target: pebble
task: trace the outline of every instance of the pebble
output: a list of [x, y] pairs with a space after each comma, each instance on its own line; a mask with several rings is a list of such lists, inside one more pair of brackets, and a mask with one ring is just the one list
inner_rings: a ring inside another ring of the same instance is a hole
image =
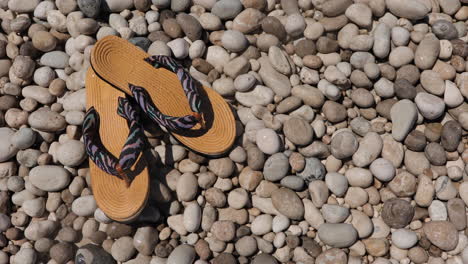
[[327, 186], [330, 190], [333, 193], [337, 196], [340, 197], [344, 196], [348, 188], [348, 182], [347, 178], [343, 175], [335, 172], [331, 172], [326, 174], [325, 178], [325, 182]]
[[192, 173], [188, 172], [190, 173], [185, 173], [181, 175], [177, 182], [177, 185], [176, 190], [178, 199], [182, 201], [190, 201], [194, 199], [195, 198], [198, 191], [198, 186], [196, 177]]
[[54, 68], [63, 69], [68, 66], [69, 56], [69, 55], [64, 52], [60, 51], [53, 51], [45, 53], [42, 57], [41, 56], [40, 62], [42, 65], [47, 66]]
[[83, 143], [81, 141], [75, 140], [68, 140], [59, 146], [57, 149], [56, 155], [59, 162], [66, 166], [73, 167], [80, 165], [86, 158], [85, 148]]
[[95, 210], [97, 209], [97, 205], [95, 200], [93, 196], [92, 195], [88, 195], [86, 196], [82, 196], [74, 200], [71, 207], [73, 212], [74, 213], [79, 216], [89, 216], [93, 215]]
[[271, 231], [272, 229], [273, 217], [267, 214], [263, 214], [258, 216], [252, 221], [251, 230], [254, 235], [264, 235]]
[[201, 218], [202, 212], [200, 207], [197, 203], [191, 202], [193, 203], [190, 203], [185, 207], [183, 216], [184, 224], [185, 229], [189, 232], [193, 232], [197, 231], [200, 226], [201, 222]]
[[412, 0], [408, 2], [401, 0], [386, 0], [385, 2], [387, 7], [391, 13], [399, 17], [410, 19], [416, 19], [414, 20], [420, 19], [424, 17], [429, 13], [430, 9], [423, 3], [416, 0]]
[[235, 236], [235, 232], [236, 228], [233, 222], [231, 221], [224, 220], [220, 220], [213, 223], [211, 227], [211, 232], [215, 237], [217, 239], [226, 242], [231, 241]]
[[31, 264], [36, 263], [37, 255], [36, 251], [34, 249], [30, 248], [21, 248], [16, 254], [14, 257], [13, 262], [13, 264], [18, 264], [22, 263], [27, 264]]
[[51, 192], [56, 191], [62, 190], [67, 187], [70, 182], [70, 175], [68, 171], [63, 168], [59, 166], [49, 165], [45, 165], [41, 166], [34, 167], [29, 174], [29, 179], [34, 186], [42, 190]]
[[323, 223], [318, 229], [318, 235], [320, 239], [323, 243], [332, 247], [340, 248], [352, 246], [358, 238], [358, 234], [356, 230], [352, 225], [348, 224], [341, 224]]
[[265, 106], [272, 102], [275, 94], [274, 93], [271, 89], [265, 86], [260, 85], [256, 85], [252, 91], [248, 92], [236, 92], [235, 95], [236, 100], [243, 105], [249, 107], [251, 107], [255, 105], [261, 105]]
[[326, 172], [324, 165], [316, 158], [306, 158], [305, 161], [305, 166], [304, 170], [299, 173], [297, 173], [297, 176], [299, 176], [303, 178], [306, 182], [309, 182], [315, 180], [323, 180], [325, 176]]
[[445, 86], [444, 80], [441, 78], [440, 74], [434, 71], [430, 70], [426, 70], [421, 73], [421, 84], [426, 91], [434, 95], [435, 95], [439, 96], [444, 94]]
[[461, 128], [459, 123], [455, 121], [452, 120], [445, 123], [442, 128], [441, 140], [441, 144], [447, 152], [448, 151], [454, 151], [457, 149], [458, 145], [461, 140], [462, 132], [462, 128]]
[[265, 162], [263, 173], [265, 179], [272, 182], [280, 180], [286, 176], [289, 170], [289, 161], [287, 157], [282, 153], [276, 153], [269, 157]]
[[298, 13], [294, 13], [296, 14], [292, 14], [287, 17], [285, 25], [285, 29], [288, 34], [293, 37], [297, 37], [303, 33], [306, 27], [306, 24], [304, 19], [303, 16]]
[[373, 180], [372, 174], [369, 170], [355, 167], [357, 168], [352, 168], [346, 171], [345, 176], [347, 179], [350, 186], [358, 187], [362, 187], [364, 188], [368, 187], [372, 184]]
[[340, 159], [346, 159], [352, 156], [357, 150], [359, 146], [357, 139], [354, 135], [354, 134], [348, 131], [345, 130], [336, 134], [332, 137], [331, 146], [331, 153], [335, 158]]
[[374, 160], [371, 164], [369, 168], [372, 173], [378, 180], [386, 182], [391, 181], [395, 175], [396, 171], [394, 166], [393, 165], [390, 161], [383, 158], [379, 158], [379, 159]]
[[447, 220], [447, 211], [445, 205], [445, 204], [438, 200], [434, 200], [431, 204], [428, 209], [429, 215], [431, 219], [431, 221], [443, 221]]
[[281, 188], [272, 192], [271, 199], [274, 207], [282, 214], [291, 219], [295, 220], [299, 220], [303, 218], [304, 214], [304, 205], [296, 193], [289, 189], [285, 188]]
[[279, 96], [286, 97], [290, 95], [291, 91], [291, 86], [288, 78], [284, 75], [275, 70], [270, 61], [266, 58], [260, 58], [259, 61], [261, 65], [260, 71], [258, 72], [266, 86], [271, 88], [275, 94]]
[[384, 222], [390, 227], [395, 228], [402, 228], [409, 224], [412, 219], [414, 215], [414, 208], [407, 201], [400, 199], [396, 198], [392, 198], [384, 202], [382, 213], [382, 217]]
[[392, 135], [395, 140], [399, 141], [403, 141], [412, 128], [415, 123], [417, 119], [417, 109], [414, 103], [413, 104], [410, 100], [404, 99], [393, 105], [391, 109], [391, 117], [393, 125], [392, 130]]
[[372, 21], [372, 11], [367, 5], [359, 3], [358, 3], [350, 5], [346, 10], [345, 13], [346, 17], [359, 26], [364, 28], [368, 28], [371, 25]]
[[450, 40], [454, 39], [458, 37], [458, 32], [454, 25], [449, 21], [443, 20], [441, 20], [443, 19], [435, 21], [432, 25], [432, 32], [440, 39], [445, 39]]
[[458, 236], [457, 231], [452, 223], [447, 221], [431, 221], [424, 224], [423, 229], [424, 233], [429, 241], [436, 246], [441, 249], [445, 251], [449, 251], [455, 249], [458, 243]]
[[423, 70], [428, 70], [433, 67], [439, 55], [440, 49], [440, 42], [437, 38], [432, 35], [427, 35], [420, 43], [417, 48], [415, 52], [415, 65], [419, 68]]
[[322, 211], [323, 217], [327, 223], [343, 223], [349, 215], [350, 213], [348, 208], [337, 205], [329, 204], [324, 204], [321, 209]]
[[256, 134], [256, 142], [258, 147], [263, 153], [271, 155], [278, 152], [279, 151], [281, 147], [281, 143], [279, 138], [275, 131], [269, 128], [265, 128], [258, 130]]
[[211, 10], [212, 13], [218, 17], [223, 20], [233, 19], [234, 18], [240, 13], [242, 9], [242, 5], [240, 1], [238, 0], [231, 1], [229, 0], [221, 0], [216, 2], [213, 6]]
[[180, 245], [173, 250], [167, 259], [167, 264], [188, 264], [192, 263], [195, 259], [195, 251], [193, 247], [189, 245]]
[[17, 147], [13, 146], [10, 142], [14, 137], [15, 133], [15, 131], [11, 129], [6, 127], [2, 127], [1, 129], [0, 127], [0, 162], [4, 162], [11, 158], [15, 156], [19, 150]]
[[443, 113], [445, 109], [445, 105], [443, 100], [440, 98], [434, 95], [427, 93], [422, 92], [424, 93], [419, 93], [416, 95], [415, 102], [418, 109], [421, 114], [425, 118], [429, 120], [433, 120], [439, 118]]
[[250, 256], [254, 254], [258, 250], [257, 246], [257, 242], [255, 238], [250, 236], [244, 236], [235, 243], [235, 248], [239, 255], [244, 256]]
[[415, 232], [408, 229], [404, 229], [402, 228], [394, 231], [391, 236], [393, 245], [394, 245], [401, 249], [408, 249], [412, 247], [418, 242], [418, 238]]
[[241, 32], [233, 30], [227, 30], [223, 35], [221, 41], [223, 45], [223, 47], [232, 52], [240, 52], [246, 49], [248, 45], [248, 41], [246, 37]]
[[383, 146], [383, 142], [381, 138], [377, 133], [373, 132], [368, 132], [364, 137], [359, 144], [359, 147], [352, 157], [353, 162], [356, 166], [361, 167], [365, 167], [372, 163], [380, 154], [382, 150]]
[[454, 225], [457, 230], [462, 230], [466, 228], [467, 224], [467, 220], [465, 216], [466, 214], [466, 209], [462, 199], [456, 198], [451, 198], [447, 203], [447, 208], [448, 214], [450, 221]]

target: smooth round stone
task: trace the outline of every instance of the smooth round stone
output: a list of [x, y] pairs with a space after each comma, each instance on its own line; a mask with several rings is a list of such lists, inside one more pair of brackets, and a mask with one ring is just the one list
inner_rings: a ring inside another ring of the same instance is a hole
[[254, 235], [262, 235], [266, 234], [272, 230], [272, 225], [273, 217], [267, 214], [263, 214], [258, 216], [252, 221], [251, 228], [251, 230]]
[[14, 130], [7, 127], [1, 127], [0, 130], [0, 162], [3, 162], [15, 156], [19, 149], [11, 145], [10, 139], [15, 135], [15, 131]]
[[18, 263], [25, 264], [32, 264], [36, 263], [37, 255], [36, 251], [34, 249], [30, 248], [22, 248], [15, 254], [14, 263], [13, 261], [14, 264]]
[[197, 178], [192, 174], [194, 173], [186, 173], [182, 174], [177, 182], [176, 190], [178, 199], [182, 201], [189, 201], [194, 200], [198, 191], [198, 185]]
[[234, 165], [233, 161], [228, 158], [222, 158], [218, 159], [214, 159], [209, 161], [209, 169], [216, 175], [221, 178], [226, 178], [230, 176], [231, 176], [235, 169], [235, 165]]
[[457, 231], [452, 223], [447, 221], [431, 221], [424, 224], [423, 229], [424, 233], [428, 239], [432, 244], [445, 251], [449, 251], [455, 249], [459, 241], [459, 237]]
[[278, 181], [285, 177], [289, 170], [289, 161], [287, 157], [282, 153], [276, 153], [271, 156], [266, 160], [263, 171], [263, 174], [266, 180], [271, 181]]
[[395, 175], [396, 171], [395, 168], [392, 163], [388, 160], [383, 158], [379, 158], [379, 159], [374, 160], [371, 164], [369, 168], [373, 175], [379, 180], [385, 182], [391, 181]]
[[286, 230], [290, 225], [290, 219], [283, 215], [278, 215], [273, 218], [272, 227], [272, 231], [276, 233]]
[[251, 236], [244, 236], [235, 243], [235, 248], [239, 255], [244, 256], [250, 256], [257, 252], [257, 242], [255, 238]]
[[415, 232], [408, 229], [398, 229], [393, 232], [392, 233], [392, 244], [396, 246], [401, 249], [408, 249], [412, 247], [418, 242], [418, 238]]
[[226, 242], [231, 241], [235, 236], [235, 232], [236, 228], [233, 222], [228, 220], [221, 220], [213, 223], [211, 227], [211, 232], [214, 236], [216, 238], [219, 240]]
[[183, 216], [185, 229], [189, 232], [196, 232], [200, 226], [201, 222], [201, 216], [202, 214], [200, 206], [197, 203], [193, 202], [191, 203], [190, 203], [185, 207]]
[[419, 111], [425, 118], [429, 120], [433, 120], [438, 118], [443, 114], [445, 109], [445, 105], [444, 101], [440, 98], [434, 95], [427, 93], [418, 93], [415, 99], [415, 102], [417, 106]]
[[304, 181], [301, 177], [295, 176], [286, 176], [281, 180], [280, 184], [285, 187], [296, 191], [300, 191], [303, 189], [304, 185]]
[[391, 38], [393, 43], [397, 46], [405, 46], [408, 44], [410, 37], [410, 33], [406, 28], [400, 27], [393, 27], [391, 31]]
[[414, 57], [414, 53], [413, 50], [408, 47], [404, 46], [402, 46], [396, 48], [391, 51], [389, 57], [389, 64], [397, 68], [398, 68], [404, 65], [408, 64], [413, 61]]
[[88, 17], [93, 18], [97, 17], [99, 13], [101, 4], [101, 0], [78, 0], [77, 3], [79, 8], [84, 15]]
[[385, 201], [382, 212], [382, 217], [384, 221], [389, 227], [396, 228], [400, 228], [404, 227], [410, 223], [414, 215], [414, 209], [409, 202], [397, 198], [393, 198]]
[[421, 73], [420, 80], [420, 82], [424, 89], [428, 92], [435, 95], [439, 96], [444, 94], [445, 89], [445, 85], [444, 81], [438, 72], [437, 72], [430, 70], [426, 70]]
[[47, 66], [54, 68], [63, 69], [68, 66], [69, 56], [69, 55], [62, 51], [52, 51], [46, 53], [41, 57], [40, 62], [42, 65]]
[[75, 263], [104, 264], [110, 264], [115, 263], [115, 261], [111, 255], [105, 250], [100, 246], [99, 246], [92, 244], [86, 244], [78, 249], [76, 253], [75, 259]]
[[324, 204], [321, 209], [324, 219], [329, 223], [340, 223], [344, 222], [349, 215], [350, 213], [348, 208], [337, 205], [328, 204]]
[[80, 197], [73, 201], [72, 206], [72, 212], [79, 216], [89, 216], [93, 215], [95, 210], [97, 209], [97, 205], [93, 195], [89, 195]]
[[345, 176], [348, 180], [349, 185], [352, 186], [357, 187], [361, 187], [365, 188], [370, 186], [372, 184], [373, 180], [372, 175], [370, 171], [366, 169], [354, 167], [346, 171]]
[[244, 34], [238, 31], [234, 30], [229, 30], [225, 31], [221, 39], [221, 40], [223, 47], [232, 52], [240, 52], [246, 49], [249, 44], [247, 39], [244, 35]]
[[257, 80], [256, 79], [252, 74], [242, 74], [235, 78], [234, 83], [234, 87], [237, 91], [241, 92], [245, 92], [250, 90], [253, 87]]
[[56, 155], [59, 162], [66, 166], [74, 167], [79, 165], [85, 160], [87, 155], [86, 154], [84, 145], [81, 141], [75, 140], [68, 140], [59, 146], [57, 149]]
[[432, 32], [440, 39], [445, 39], [450, 40], [454, 39], [458, 37], [458, 32], [455, 26], [450, 21], [442, 20], [443, 19], [435, 21], [432, 25]]
[[356, 230], [352, 225], [348, 224], [341, 224], [323, 223], [318, 229], [318, 235], [321, 241], [325, 244], [330, 246], [339, 248], [348, 247], [355, 243], [358, 237], [358, 234]]
[[431, 10], [428, 6], [423, 3], [416, 0], [404, 1], [406, 0], [386, 0], [385, 2], [387, 7], [392, 14], [399, 17], [406, 18], [412, 20], [416, 20], [424, 18]]
[[246, 190], [242, 188], [238, 188], [233, 190], [228, 194], [228, 202], [229, 206], [235, 209], [241, 209], [244, 207], [245, 207], [249, 200], [249, 196]]
[[176, 19], [178, 23], [187, 37], [192, 41], [195, 41], [201, 38], [203, 30], [201, 25], [199, 21], [194, 17], [190, 15], [183, 13], [181, 13], [177, 15]]
[[39, 166], [35, 167], [30, 171], [29, 175], [29, 179], [34, 186], [42, 190], [50, 192], [58, 191], [62, 190], [67, 187], [70, 182], [70, 175], [67, 170], [60, 166], [48, 165]]
[[16, 148], [21, 149], [26, 149], [32, 146], [35, 142], [36, 138], [36, 134], [32, 129], [25, 127], [19, 129], [10, 139], [11, 142]]
[[115, 260], [123, 262], [128, 260], [135, 254], [136, 250], [133, 245], [133, 239], [128, 236], [124, 236], [119, 238], [112, 244], [111, 251], [112, 256]]
[[50, 33], [46, 31], [37, 31], [33, 36], [32, 40], [33, 46], [37, 49], [41, 51], [46, 52], [53, 50], [56, 46], [57, 42], [57, 39]]
[[409, 100], [405, 99], [393, 105], [390, 113], [393, 125], [392, 130], [392, 135], [395, 140], [399, 141], [403, 141], [412, 128], [415, 123], [417, 119], [417, 108], [415, 104]]
[[350, 157], [357, 151], [359, 144], [356, 137], [353, 133], [350, 132], [345, 130], [336, 134], [332, 137], [331, 146], [331, 152], [334, 157], [338, 159], [345, 159]]
[[336, 195], [336, 196], [341, 197], [345, 194], [348, 188], [348, 182], [347, 178], [343, 175], [339, 173], [333, 172], [331, 172], [326, 174], [325, 178], [325, 182], [330, 191]]
[[212, 13], [218, 17], [223, 20], [226, 20], [235, 18], [242, 10], [242, 5], [240, 1], [238, 0], [222, 0], [215, 3], [211, 10]]
[[372, 13], [371, 9], [365, 4], [358, 3], [354, 4], [353, 4], [346, 9], [345, 14], [350, 20], [356, 24], [361, 27], [367, 28], [371, 25], [372, 21]]
[[302, 145], [300, 146], [306, 145], [311, 143], [313, 138], [313, 130], [310, 124], [303, 119], [294, 117], [289, 119], [284, 123], [283, 127], [283, 131], [287, 139], [293, 143], [297, 145]]
[[297, 173], [297, 176], [299, 176], [305, 180], [307, 182], [309, 182], [315, 180], [323, 180], [325, 176], [326, 171], [324, 166], [320, 161], [319, 159], [315, 158], [306, 158], [305, 161], [305, 167], [303, 171], [299, 173]]
[[280, 213], [291, 219], [295, 220], [299, 220], [303, 218], [304, 214], [304, 206], [301, 200], [294, 191], [286, 188], [281, 188], [274, 191], [273, 192], [271, 197], [273, 205]]
[[280, 140], [278, 136], [274, 130], [269, 128], [264, 128], [259, 130], [258, 130], [256, 134], [256, 142], [259, 149], [264, 153], [270, 155], [277, 153], [280, 149], [281, 148], [281, 144]]
[[462, 134], [462, 129], [459, 123], [453, 120], [452, 120], [445, 123], [442, 128], [441, 140], [441, 144], [444, 148], [445, 150], [450, 151], [455, 151], [457, 148], [461, 140]]
[[285, 29], [288, 34], [293, 37], [299, 36], [299, 35], [303, 33], [306, 27], [306, 24], [304, 19], [302, 15], [298, 14], [292, 14], [287, 17], [285, 25]]

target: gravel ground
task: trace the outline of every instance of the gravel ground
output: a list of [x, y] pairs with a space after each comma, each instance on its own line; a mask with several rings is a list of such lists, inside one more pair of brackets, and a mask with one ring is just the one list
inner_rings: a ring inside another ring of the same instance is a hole
[[[364, 263], [387, 264], [459, 264], [468, 263], [467, 209], [468, 203], [468, 67], [468, 0], [118, 0], [0, 0], [0, 264], [66, 263], [89, 264], [183, 264], [280, 263], [353, 264]], [[85, 112], [85, 76], [94, 42], [108, 35], [118, 35], [153, 55], [166, 55], [176, 57], [198, 81], [216, 91], [232, 104], [238, 117], [237, 139], [232, 150], [223, 157], [211, 159], [190, 152], [165, 133], [147, 132], [157, 167], [152, 178], [149, 206], [135, 223], [116, 223], [104, 215], [94, 200], [81, 128]]]

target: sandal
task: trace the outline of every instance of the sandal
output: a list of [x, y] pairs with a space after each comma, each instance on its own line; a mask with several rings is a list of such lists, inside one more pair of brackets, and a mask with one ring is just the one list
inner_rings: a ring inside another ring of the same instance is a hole
[[158, 124], [169, 132], [180, 142], [197, 153], [214, 156], [220, 155], [226, 152], [232, 147], [236, 132], [236, 126], [233, 113], [228, 103], [212, 89], [204, 87], [190, 76], [176, 60], [166, 56], [151, 56], [124, 39], [114, 36], [107, 36], [98, 41], [94, 46], [91, 56], [91, 66], [99, 77], [126, 94], [134, 97], [142, 110], [150, 119]]
[[93, 193], [98, 206], [109, 218], [119, 221], [129, 221], [138, 216], [145, 206], [149, 193], [149, 169], [143, 155], [146, 145], [146, 139], [143, 133], [143, 129], [139, 119], [138, 106], [132, 99], [126, 99], [125, 94], [115, 89], [98, 77], [90, 67], [86, 76], [87, 112], [83, 124], [83, 138], [86, 150], [92, 162], [89, 163]]

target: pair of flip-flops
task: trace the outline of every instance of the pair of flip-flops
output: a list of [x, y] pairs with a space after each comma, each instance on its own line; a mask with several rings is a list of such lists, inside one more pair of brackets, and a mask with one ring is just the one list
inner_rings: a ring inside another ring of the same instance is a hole
[[145, 207], [149, 192], [149, 168], [144, 154], [148, 146], [141, 119], [145, 117], [166, 130], [183, 145], [198, 153], [213, 156], [223, 154], [231, 148], [235, 137], [235, 120], [230, 107], [214, 90], [204, 87], [190, 76], [176, 60], [166, 56], [152, 56], [125, 40], [114, 36], [107, 36], [95, 43], [91, 56], [91, 66], [86, 75], [87, 111], [83, 125], [83, 138], [90, 161], [91, 184], [96, 201], [100, 209], [109, 217], [118, 221], [128, 221], [134, 219]]

